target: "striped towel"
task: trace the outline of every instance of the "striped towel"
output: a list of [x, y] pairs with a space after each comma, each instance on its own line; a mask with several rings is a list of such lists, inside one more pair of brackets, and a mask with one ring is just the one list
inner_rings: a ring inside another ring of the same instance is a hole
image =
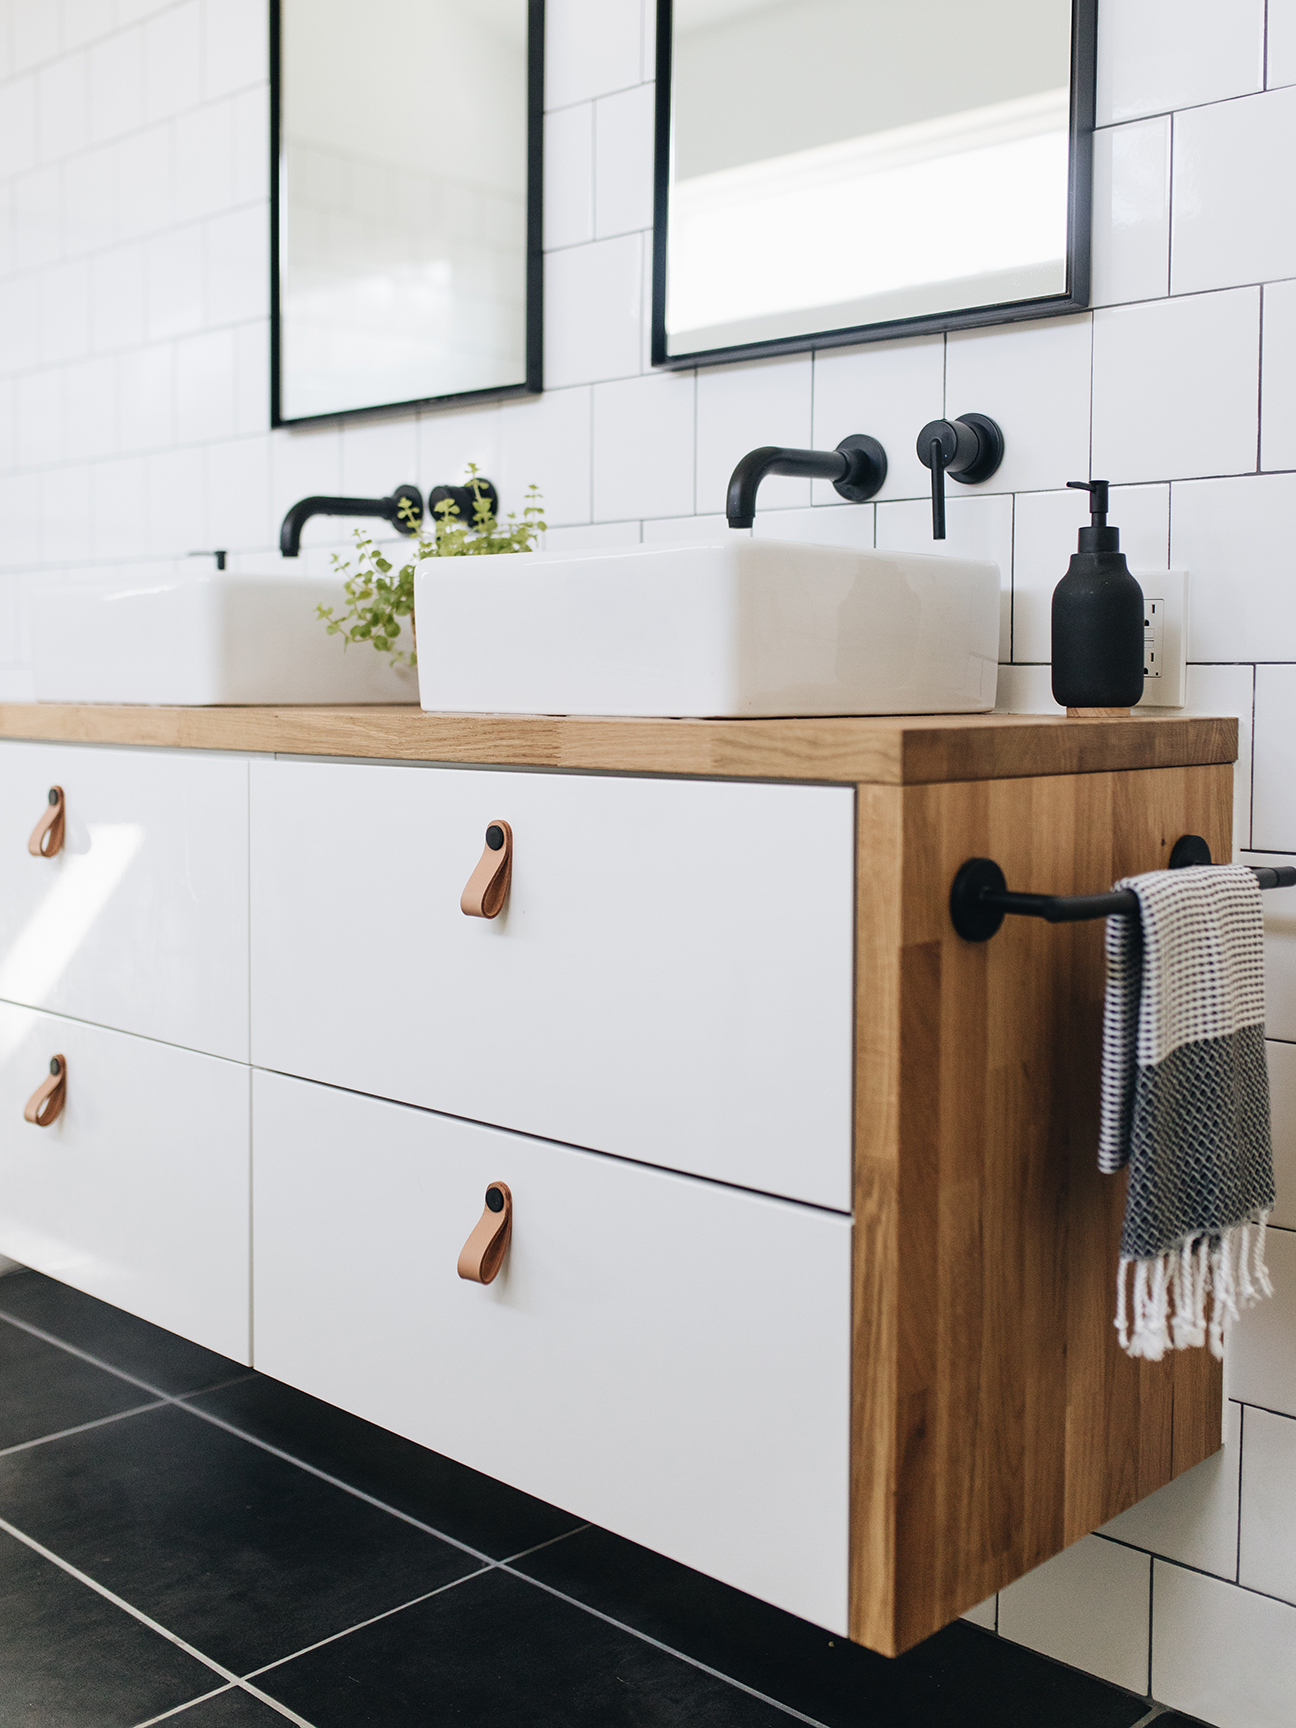
[[[1212, 866], [1153, 872], [1124, 879], [1115, 886], [1138, 896], [1139, 916], [1112, 916], [1108, 921], [1099, 1169], [1107, 1173], [1128, 1166], [1129, 1178], [1119, 1266], [1116, 1324], [1122, 1348], [1130, 1355], [1159, 1361], [1167, 1349], [1209, 1344], [1222, 1357], [1224, 1322], [1272, 1291], [1264, 1259], [1264, 1231], [1274, 1192], [1264, 1028], [1264, 981], [1260, 891], [1254, 874], [1243, 866]], [[1207, 1327], [1206, 1296], [1214, 1297]], [[1132, 1271], [1132, 1306], [1126, 1299]]]

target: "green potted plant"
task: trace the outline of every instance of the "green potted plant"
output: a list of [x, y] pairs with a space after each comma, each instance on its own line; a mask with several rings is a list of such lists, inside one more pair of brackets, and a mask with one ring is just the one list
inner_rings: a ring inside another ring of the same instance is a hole
[[[393, 574], [393, 563], [370, 535], [356, 529], [354, 562], [334, 554], [332, 562], [344, 579], [345, 606], [338, 612], [333, 606], [318, 605], [317, 613], [329, 634], [341, 636], [344, 648], [364, 642], [388, 656], [392, 666], [417, 666], [417, 641], [414, 614], [414, 578], [417, 564], [429, 557], [494, 555], [532, 551], [545, 527], [540, 490], [531, 485], [521, 517], [510, 514], [502, 524], [492, 510], [475, 464], [469, 464], [467, 485], [473, 496], [473, 522], [461, 522], [459, 507], [451, 498], [442, 499], [435, 507], [430, 532], [419, 522], [410, 561]], [[416, 526], [412, 504], [402, 506], [402, 514], [412, 527]], [[401, 620], [409, 620], [408, 648], [401, 640], [405, 630]]]

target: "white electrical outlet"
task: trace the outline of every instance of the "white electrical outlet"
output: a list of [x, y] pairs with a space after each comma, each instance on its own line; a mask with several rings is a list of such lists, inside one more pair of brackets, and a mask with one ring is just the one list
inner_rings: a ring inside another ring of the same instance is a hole
[[1183, 571], [1135, 573], [1144, 594], [1144, 693], [1139, 706], [1182, 707], [1186, 701], [1187, 573]]

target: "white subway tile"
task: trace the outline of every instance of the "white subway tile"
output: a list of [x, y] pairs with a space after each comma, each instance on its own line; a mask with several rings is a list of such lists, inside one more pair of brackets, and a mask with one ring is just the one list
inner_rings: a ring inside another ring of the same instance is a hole
[[[945, 337], [939, 335], [898, 342], [868, 344], [853, 348], [818, 350], [814, 355], [813, 445], [817, 448], [834, 448], [843, 437], [855, 432], [874, 437], [883, 445], [887, 456], [887, 478], [877, 497], [881, 500], [926, 496], [930, 489], [930, 472], [917, 460], [916, 437], [925, 423], [944, 414]], [[812, 499], [817, 505], [839, 501], [830, 482], [812, 482]]]
[[269, 199], [270, 162], [267, 141], [269, 137], [269, 87], [262, 83], [237, 95], [232, 102], [234, 141], [234, 202], [240, 204]]
[[65, 394], [66, 455], [70, 461], [83, 461], [117, 454], [117, 363], [113, 357], [99, 357], [66, 367], [64, 380]]
[[98, 142], [118, 138], [142, 125], [144, 120], [144, 32], [136, 28], [118, 32], [96, 43], [90, 51], [89, 128], [91, 141]]
[[753, 537], [864, 550], [875, 549], [875, 506], [870, 503], [855, 505], [843, 503], [838, 507], [815, 507], [796, 509], [758, 510], [752, 530]]
[[1271, 88], [1296, 83], [1296, 0], [1268, 0], [1266, 38], [1266, 85]]
[[1154, 1563], [1152, 1693], [1157, 1700], [1221, 1728], [1292, 1728], [1292, 1700], [1296, 1695], [1296, 1609], [1221, 1581], [1159, 1561]]
[[39, 275], [29, 274], [0, 281], [0, 372], [10, 372], [31, 367], [39, 361]]
[[184, 0], [183, 4], [171, 6], [148, 21], [144, 28], [144, 104], [146, 121], [153, 121], [169, 117], [197, 104], [201, 97], [201, 53], [200, 10], [198, 0]]
[[211, 544], [233, 550], [270, 548], [275, 542], [278, 524], [271, 522], [269, 506], [270, 478], [270, 436], [265, 432], [259, 436], [215, 443], [208, 446], [208, 519]]
[[1296, 1604], [1296, 1420], [1257, 1409], [1247, 1409], [1245, 1416], [1245, 1448], [1243, 1457], [1238, 1581], [1243, 1585]]
[[1093, 474], [1118, 482], [1148, 481], [1250, 471], [1255, 469], [1258, 431], [1259, 289], [1241, 288], [1217, 293], [1099, 310], [1094, 314], [1093, 397]]
[[621, 549], [628, 546], [641, 544], [641, 529], [639, 521], [586, 524], [548, 530], [544, 538], [544, 549], [556, 552], [579, 552]]
[[89, 469], [64, 466], [43, 471], [40, 475], [36, 493], [40, 522], [41, 552], [42, 562], [82, 562], [92, 555]]
[[1141, 1692], [1147, 1688], [1150, 1561], [1147, 1556], [1092, 1535], [1079, 1541], [999, 1593], [999, 1635], [1132, 1691]]
[[[1296, 1231], [1270, 1228], [1267, 1237], [1267, 1259], [1275, 1294], [1244, 1313], [1232, 1329], [1227, 1343], [1229, 1392], [1231, 1397], [1296, 1417]], [[1277, 890], [1265, 894], [1269, 900]]]
[[[771, 445], [805, 448], [811, 446], [812, 366], [810, 354], [703, 369], [697, 373], [697, 449], [696, 504], [701, 511], [724, 511], [729, 479], [738, 460], [756, 446]], [[757, 511], [811, 505], [810, 481], [800, 478], [772, 476], [762, 482], [757, 499]], [[673, 514], [675, 510], [652, 513]]]
[[[1262, 895], [1265, 929], [1266, 1000], [1266, 1030], [1270, 1039], [1296, 1042], [1296, 888], [1267, 890]], [[1259, 865], [1296, 864], [1296, 856], [1282, 856], [1264, 852], [1250, 852], [1238, 861]]]
[[215, 5], [209, 0], [204, 8], [202, 56], [205, 96], [209, 98], [232, 93], [267, 81], [269, 41], [264, 0], [220, 0]]
[[1263, 315], [1261, 414], [1261, 468], [1266, 469], [1296, 469], [1296, 281], [1267, 284], [1262, 293]]
[[22, 374], [16, 380], [16, 426], [18, 463], [21, 468], [41, 467], [62, 461], [65, 451], [64, 385], [64, 368], [55, 367]]
[[1135, 1547], [1229, 1579], [1236, 1577], [1238, 1536], [1239, 1472], [1242, 1449], [1242, 1405], [1228, 1400], [1224, 1413], [1224, 1448], [1103, 1526], [1103, 1534]]
[[180, 340], [175, 344], [176, 388], [176, 428], [179, 441], [185, 443], [229, 437], [237, 431], [235, 331], [227, 328], [207, 332]]
[[[426, 411], [417, 418], [417, 454], [413, 473], [425, 491], [438, 484], [458, 484], [464, 481], [469, 463], [475, 463], [480, 473], [498, 484], [501, 471], [501, 407], [497, 403], [478, 406]], [[521, 511], [522, 498], [501, 495], [501, 508], [505, 513]]]
[[1296, 660], [1296, 595], [1290, 577], [1290, 526], [1296, 506], [1296, 475], [1279, 474], [1174, 484], [1171, 499], [1171, 567], [1190, 572], [1189, 660]]
[[[946, 355], [946, 412], [952, 417], [971, 411], [989, 415], [1001, 425], [1005, 443], [1004, 459], [996, 474], [977, 488], [976, 492], [1055, 488], [1088, 476], [1092, 338], [1091, 318], [1087, 316], [949, 334]], [[956, 495], [965, 490], [956, 480], [946, 484], [948, 492]]]
[[1296, 228], [1281, 215], [1296, 203], [1296, 89], [1289, 88], [1177, 114], [1174, 129], [1174, 194], [1171, 284], [1177, 294], [1296, 275]]
[[[1185, 714], [1232, 715], [1238, 719], [1238, 757], [1234, 770], [1233, 809], [1233, 857], [1251, 844], [1251, 804], [1255, 667], [1243, 664], [1190, 664], [1187, 668]], [[1191, 578], [1190, 574], [1188, 604], [1191, 613]]]
[[995, 1631], [997, 1626], [998, 1600], [997, 1596], [991, 1596], [973, 1608], [965, 1612], [960, 1618], [990, 1631]]
[[558, 108], [640, 83], [642, 58], [642, 21], [640, 0], [548, 0], [546, 15], [545, 107]]
[[[341, 435], [336, 425], [324, 424], [276, 430], [270, 437], [271, 518], [276, 531], [285, 513], [299, 499], [314, 494], [341, 494]], [[303, 535], [303, 545], [322, 543], [338, 536], [337, 524], [325, 518], [316, 518], [307, 523]]]
[[647, 84], [599, 100], [595, 105], [594, 158], [594, 192], [595, 234], [599, 239], [651, 227], [653, 219], [653, 153], [655, 85]]
[[593, 516], [599, 520], [623, 520], [633, 517], [676, 516], [694, 507], [694, 466], [695, 382], [692, 373], [664, 372], [595, 387], [593, 411]]
[[39, 513], [32, 506], [32, 491], [30, 478], [23, 475], [0, 477], [0, 543], [4, 544], [7, 564], [19, 565], [39, 562]]
[[546, 521], [554, 527], [591, 520], [591, 391], [586, 387], [563, 390], [547, 389], [542, 396], [510, 400], [501, 406], [499, 424], [500, 452], [498, 470], [493, 475], [508, 509], [518, 510], [528, 489], [533, 483], [541, 489]]
[[238, 326], [235, 333], [237, 386], [236, 411], [237, 429], [241, 435], [268, 431], [270, 424], [270, 367], [269, 320], [264, 318]]
[[1264, 33], [1264, 0], [1231, 0], [1224, 6], [1217, 0], [1103, 0], [1099, 16], [1096, 114], [1098, 125], [1216, 101], [1261, 88]]
[[60, 8], [49, 0], [10, 0], [5, 10], [9, 13], [14, 68], [19, 72], [50, 59], [58, 53], [61, 45]]
[[213, 324], [239, 322], [269, 316], [269, 233], [265, 208], [253, 205], [209, 220], [204, 226], [204, 245], [206, 265], [206, 322]]
[[16, 439], [16, 386], [13, 379], [0, 376], [0, 474], [17, 466]]
[[640, 368], [642, 299], [642, 238], [637, 234], [552, 253], [545, 258], [545, 377], [547, 387], [558, 388], [573, 384], [638, 375]]
[[147, 507], [148, 503], [147, 468], [144, 458], [132, 457], [92, 465], [89, 470], [95, 557], [107, 559], [139, 557], [146, 548], [148, 539]]
[[159, 233], [172, 221], [173, 184], [172, 163], [172, 128], [168, 122], [136, 133], [117, 144], [114, 151], [118, 209], [117, 214], [118, 230], [123, 240]]
[[1273, 1144], [1277, 1200], [1271, 1216], [1273, 1225], [1296, 1230], [1296, 1044], [1280, 1042], [1271, 1038], [1267, 1044]]
[[14, 179], [11, 189], [12, 195], [11, 215], [14, 259], [20, 268], [29, 269], [55, 262], [62, 255], [62, 199], [61, 176], [58, 167], [50, 166], [33, 170]]
[[115, 156], [111, 146], [103, 146], [84, 152], [66, 162], [63, 169], [63, 250], [69, 256], [110, 246], [118, 237], [118, 206]]
[[88, 141], [89, 55], [77, 52], [57, 60], [42, 68], [37, 75], [37, 102], [38, 148], [40, 159], [46, 162], [60, 160], [85, 147]]
[[707, 545], [728, 543], [735, 533], [750, 537], [751, 530], [730, 530], [726, 518], [722, 515], [703, 514], [645, 520], [642, 525], [642, 537], [645, 544], [670, 545]]
[[166, 447], [172, 442], [175, 432], [175, 377], [173, 344], [160, 343], [122, 353], [118, 360], [119, 415], [118, 435], [122, 452], [141, 452]]
[[546, 115], [544, 135], [544, 246], [549, 250], [587, 243], [593, 238], [593, 193], [594, 105], [584, 103]]
[[447, 474], [426, 478], [419, 469], [419, 427], [417, 418], [413, 412], [379, 420], [367, 419], [343, 421], [341, 427], [341, 479], [343, 494], [370, 497], [388, 495], [400, 484], [419, 484], [424, 491], [441, 482], [461, 478]]
[[657, 62], [657, 11], [656, 0], [643, 0], [642, 13], [642, 75], [645, 80], [654, 80], [656, 75]]
[[1013, 536], [1013, 499], [1010, 495], [985, 493], [947, 499], [947, 540], [942, 543], [933, 542], [930, 504], [927, 500], [899, 501], [876, 505], [876, 543], [879, 549], [957, 556], [993, 562], [999, 567], [1001, 584], [1001, 608], [1000, 661], [1008, 661], [1011, 650], [1011, 599]]
[[1091, 302], [1096, 306], [1148, 299], [1164, 295], [1169, 287], [1171, 126], [1168, 114], [1143, 121], [1098, 131], [1094, 137], [1093, 176], [1092, 275]]
[[103, 0], [62, 0], [63, 44], [65, 50], [71, 50], [85, 45], [111, 32], [116, 23], [112, 7]]
[[1255, 688], [1255, 755], [1253, 793], [1253, 846], [1260, 851], [1296, 851], [1296, 801], [1292, 795], [1296, 765], [1296, 665], [1261, 664], [1256, 667]]
[[197, 332], [203, 324], [203, 239], [201, 225], [192, 224], [182, 228], [170, 229], [148, 241], [146, 253], [146, 330], [151, 341]]
[[98, 253], [89, 260], [90, 282], [91, 346], [97, 352], [110, 352], [141, 344], [145, 339], [145, 248], [137, 242]]
[[147, 480], [149, 496], [149, 542], [152, 553], [163, 557], [182, 558], [192, 549], [211, 545], [207, 529], [206, 452], [202, 447], [161, 452], [147, 458]]
[[87, 260], [79, 259], [42, 272], [39, 286], [41, 317], [40, 349], [42, 358], [48, 361], [71, 360], [86, 354], [90, 347], [89, 273]]
[[174, 125], [175, 219], [181, 223], [223, 211], [235, 203], [234, 123], [236, 99], [225, 99], [178, 114]]
[[0, 106], [0, 160], [7, 174], [21, 173], [35, 166], [37, 161], [37, 126], [36, 79], [33, 74], [11, 81], [5, 85]]

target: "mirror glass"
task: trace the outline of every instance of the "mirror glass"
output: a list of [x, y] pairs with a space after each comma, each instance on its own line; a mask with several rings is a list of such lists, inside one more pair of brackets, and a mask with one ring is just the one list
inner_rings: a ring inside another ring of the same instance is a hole
[[[1071, 0], [727, 0], [673, 0], [659, 39], [659, 58], [669, 62], [669, 113], [659, 104], [655, 360], [735, 347], [793, 346], [797, 337], [887, 323], [887, 335], [954, 323], [951, 315], [995, 308], [1028, 301], [1035, 311], [1088, 302], [1087, 259], [1068, 256], [1073, 88]], [[1087, 159], [1092, 93], [1091, 48], [1077, 106]]]
[[543, 44], [531, 38], [527, 0], [279, 0], [275, 32], [275, 424], [358, 409], [453, 396], [500, 394], [539, 388], [539, 61]]

